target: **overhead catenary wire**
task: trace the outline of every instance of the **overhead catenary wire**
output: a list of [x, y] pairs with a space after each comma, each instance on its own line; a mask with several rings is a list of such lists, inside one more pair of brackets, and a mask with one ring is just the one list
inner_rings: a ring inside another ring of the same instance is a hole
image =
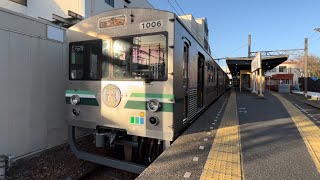
[[[190, 19], [189, 19], [184, 11], [180, 5], [177, 1], [178, 0], [174, 0], [177, 5], [183, 14], [190, 23], [191, 27], [189, 28], [192, 28], [196, 33], [197, 31], [195, 27], [194, 27]], [[174, 10], [177, 14], [178, 16], [179, 14], [176, 9], [172, 4], [170, 1], [171, 0], [168, 0], [168, 2], [170, 5]], [[226, 59], [224, 58], [218, 58], [212, 51], [211, 53], [216, 59], [214, 60], [218, 60], [218, 65], [219, 63], [219, 61], [223, 59]]]
[[[248, 45], [248, 43], [247, 43], [243, 45], [232, 52], [231, 54], [235, 54], [234, 53]], [[216, 59], [213, 60], [217, 60], [219, 62], [221, 60], [226, 59], [226, 57], [220, 58], [218, 58], [213, 52], [212, 54]]]
[[[186, 15], [186, 14], [180, 5], [177, 1], [178, 0], [174, 0], [177, 5], [182, 12], [183, 14], [187, 19], [190, 23], [190, 24], [195, 31], [197, 31], [195, 27], [193, 25], [190, 19], [189, 20], [187, 16]], [[218, 58], [212, 51], [211, 53], [215, 58], [220, 59], [222, 58]]]
[[[191, 21], [190, 21], [186, 15], [177, 1], [174, 2], [179, 6], [179, 7], [182, 12], [186, 18], [186, 20], [190, 22], [191, 27], [189, 28], [191, 28], [196, 32], [197, 32], [196, 28], [193, 27], [195, 26], [193, 26]], [[172, 4], [170, 1], [171, 0], [168, 0], [168, 2], [170, 5], [174, 10], [177, 14], [179, 17], [180, 15], [180, 14]]]
[[308, 38], [310, 39], [318, 33], [319, 32], [315, 32], [309, 37]]
[[[320, 39], [320, 37], [317, 38], [313, 40], [311, 39], [314, 37], [318, 34], [320, 33], [318, 32], [314, 32], [314, 33], [306, 38], [309, 40], [308, 44], [308, 48], [312, 47], [310, 46], [312, 45], [317, 41]], [[304, 52], [305, 51], [301, 51], [300, 54], [295, 55], [294, 58], [299, 56], [303, 56]], [[300, 45], [296, 47], [301, 48], [301, 46], [305, 43], [303, 42], [299, 44]]]
[[183, 10], [179, 4], [176, 0], [174, 0], [177, 5], [182, 12], [183, 14], [190, 23], [191, 27], [191, 29], [192, 27], [195, 32], [197, 31], [195, 27], [193, 25], [190, 19], [187, 18], [189, 17], [187, 17], [185, 12]]
[[211, 53], [216, 59], [220, 59], [212, 52]]
[[170, 0], [168, 0], [168, 2], [170, 5], [174, 10], [177, 14], [178, 16], [179, 14], [178, 12], [175, 8], [171, 3]]
[[[310, 49], [311, 45], [312, 45], [317, 41], [320, 39], [320, 37], [318, 37], [318, 38], [314, 40], [311, 42], [310, 41], [308, 46], [309, 46]], [[315, 32], [318, 33], [320, 32]]]
[[[320, 32], [314, 32], [313, 34], [308, 37], [306, 37], [310, 40], [316, 35]], [[297, 46], [299, 48], [305, 43], [303, 42], [301, 43]], [[317, 40], [319, 40], [320, 38], [320, 37], [316, 39]], [[310, 44], [310, 43], [309, 42], [309, 44]]]
[[248, 45], [248, 43], [247, 43], [243, 45], [232, 52], [231, 54], [235, 54], [234, 53]]

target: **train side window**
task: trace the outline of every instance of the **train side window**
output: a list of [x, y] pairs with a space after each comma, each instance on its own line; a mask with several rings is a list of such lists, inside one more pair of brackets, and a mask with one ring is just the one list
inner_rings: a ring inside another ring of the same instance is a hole
[[211, 84], [213, 81], [213, 66], [211, 64]]
[[101, 71], [100, 64], [101, 66], [102, 48], [102, 41], [100, 40], [94, 40], [92, 41], [74, 42], [69, 44], [70, 59], [69, 62], [69, 79], [72, 80], [97, 80], [101, 79]]
[[217, 81], [216, 80], [216, 69], [217, 68], [213, 67], [213, 82]]
[[183, 66], [183, 86], [187, 86], [188, 84], [187, 85], [188, 81], [187, 83], [188, 75], [188, 68], [189, 52], [189, 48], [188, 44], [185, 43], [184, 46], [184, 53], [183, 57], [184, 61]]

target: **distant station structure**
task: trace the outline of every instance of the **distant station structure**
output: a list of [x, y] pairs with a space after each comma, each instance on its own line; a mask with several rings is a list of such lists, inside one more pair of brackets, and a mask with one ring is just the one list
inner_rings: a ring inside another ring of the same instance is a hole
[[302, 76], [302, 72], [295, 61], [294, 61], [289, 60], [285, 62], [274, 68], [270, 70], [265, 73], [266, 79], [266, 88], [270, 90], [273, 90], [278, 92], [282, 92], [283, 89], [281, 87], [285, 86], [289, 86], [291, 92], [292, 91], [294, 86], [297, 89], [299, 89], [299, 85], [298, 78]]
[[[232, 78], [233, 86], [238, 86], [240, 89], [240, 91], [244, 91], [249, 90], [255, 93], [260, 93], [265, 91], [266, 85], [266, 72], [272, 70], [281, 64], [288, 60], [290, 55], [297, 55], [301, 53], [303, 49], [278, 50], [273, 51], [269, 51], [251, 52], [251, 37], [249, 34], [248, 43], [248, 57], [227, 57], [226, 62], [230, 71]], [[252, 61], [258, 56], [260, 56], [260, 63], [258, 68], [252, 69]]]

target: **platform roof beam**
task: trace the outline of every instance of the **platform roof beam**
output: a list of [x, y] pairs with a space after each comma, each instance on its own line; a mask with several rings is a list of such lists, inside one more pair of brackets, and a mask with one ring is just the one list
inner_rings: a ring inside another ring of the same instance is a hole
[[[305, 49], [291, 49], [287, 50], [282, 50], [266, 51], [258, 51], [260, 52], [262, 57], [269, 56], [274, 56], [287, 55], [292, 56], [299, 55], [303, 54], [304, 50]], [[258, 52], [250, 52], [250, 57], [254, 57], [256, 56]]]

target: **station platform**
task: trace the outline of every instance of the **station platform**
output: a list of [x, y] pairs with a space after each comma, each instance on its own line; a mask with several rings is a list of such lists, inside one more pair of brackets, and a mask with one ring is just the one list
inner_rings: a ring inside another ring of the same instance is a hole
[[192, 124], [188, 130], [183, 134], [140, 175], [137, 179], [249, 179], [320, 179], [320, 109], [311, 108], [297, 98], [287, 95], [282, 95], [272, 92], [265, 92], [265, 98], [260, 98], [250, 92], [241, 92], [234, 90], [225, 94], [218, 100], [201, 116]]

